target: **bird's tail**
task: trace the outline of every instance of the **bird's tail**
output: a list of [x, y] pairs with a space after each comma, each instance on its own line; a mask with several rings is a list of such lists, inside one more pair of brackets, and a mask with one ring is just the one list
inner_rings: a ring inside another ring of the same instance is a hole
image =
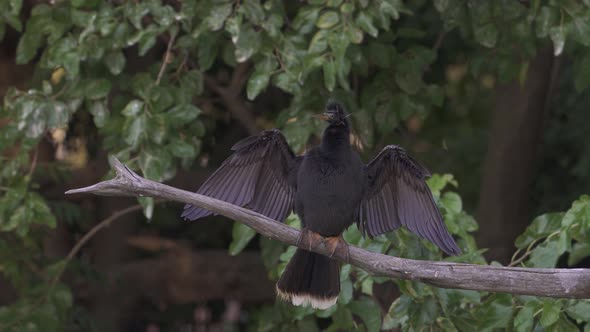
[[276, 286], [279, 297], [290, 302], [295, 305], [310, 305], [314, 308], [321, 309], [327, 309], [336, 303], [340, 290], [339, 263], [323, 255], [301, 249], [297, 249], [294, 255], [289, 262]]

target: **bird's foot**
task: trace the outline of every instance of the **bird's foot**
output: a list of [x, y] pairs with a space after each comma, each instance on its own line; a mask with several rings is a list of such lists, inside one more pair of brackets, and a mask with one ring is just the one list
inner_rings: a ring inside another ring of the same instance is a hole
[[301, 243], [307, 243], [308, 245], [308, 251], [312, 251], [311, 250], [313, 244], [321, 243], [325, 240], [324, 239], [321, 235], [306, 228], [303, 228], [297, 240], [296, 245], [299, 247]]
[[341, 234], [335, 237], [328, 237], [324, 238], [324, 243], [330, 251], [330, 258], [332, 258], [337, 251], [339, 256], [344, 257], [345, 262], [348, 263], [350, 260], [350, 256], [349, 249], [348, 245], [343, 238]]

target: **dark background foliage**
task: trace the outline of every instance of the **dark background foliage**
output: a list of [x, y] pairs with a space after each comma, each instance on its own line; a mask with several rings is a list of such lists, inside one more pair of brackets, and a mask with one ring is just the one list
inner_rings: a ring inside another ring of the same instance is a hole
[[[342, 101], [353, 115], [354, 143], [367, 161], [387, 144], [401, 144], [436, 174], [429, 183], [448, 225], [465, 254], [459, 257], [443, 257], [436, 247], [403, 230], [368, 241], [353, 227], [345, 233], [346, 241], [375, 251], [410, 258], [539, 267], [587, 267], [590, 254], [590, 197], [584, 196], [590, 183], [590, 151], [585, 141], [590, 70], [590, 2], [571, 0], [439, 0], [183, 1], [99, 1], [95, 0], [45, 1], [0, 0], [0, 141], [0, 331], [38, 331], [315, 330], [489, 330], [503, 328], [519, 330], [589, 330], [590, 302], [441, 289], [414, 282], [376, 278], [350, 265], [342, 266], [342, 293], [337, 306], [323, 312], [275, 301], [273, 284], [294, 249], [258, 236], [250, 229], [215, 216], [192, 224], [180, 220], [181, 205], [157, 201], [85, 196], [65, 197], [62, 192], [110, 177], [107, 157], [112, 154], [148, 178], [193, 191], [229, 154], [229, 147], [239, 139], [267, 128], [280, 128], [297, 154], [316, 143], [324, 125], [315, 118], [330, 97]], [[292, 215], [286, 222], [296, 226], [299, 221]]]

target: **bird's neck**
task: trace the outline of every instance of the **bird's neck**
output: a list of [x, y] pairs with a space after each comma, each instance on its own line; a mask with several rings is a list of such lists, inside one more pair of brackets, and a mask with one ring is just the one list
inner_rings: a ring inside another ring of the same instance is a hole
[[350, 141], [349, 137], [350, 133], [348, 126], [336, 125], [330, 125], [324, 130], [322, 140], [320, 145], [321, 149], [324, 153], [329, 154], [338, 153], [342, 151], [346, 151], [350, 150]]

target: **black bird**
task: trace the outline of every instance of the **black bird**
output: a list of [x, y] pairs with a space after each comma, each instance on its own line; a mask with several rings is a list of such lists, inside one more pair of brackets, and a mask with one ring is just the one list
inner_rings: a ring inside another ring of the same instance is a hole
[[[429, 172], [408, 155], [403, 148], [393, 145], [387, 146], [366, 166], [350, 145], [350, 124], [347, 115], [340, 104], [332, 102], [327, 105], [322, 118], [328, 122], [320, 144], [299, 157], [294, 154], [280, 131], [272, 130], [241, 140], [232, 147], [233, 153], [200, 188], [197, 193], [249, 208], [274, 220], [283, 221], [292, 210], [300, 217], [304, 230], [301, 236], [310, 235], [312, 240], [321, 240], [324, 236], [333, 253], [337, 250], [345, 250], [344, 255], [349, 252], [341, 234], [355, 221], [363, 233], [372, 237], [397, 229], [400, 225], [433, 242], [449, 255], [457, 255], [461, 252], [446, 227], [425, 180], [429, 176]], [[275, 287], [279, 296], [297, 305], [310, 305], [315, 308], [325, 309], [335, 304], [340, 290], [338, 262], [328, 257], [298, 248]], [[187, 204], [182, 214], [185, 219], [194, 220], [212, 214], [208, 210]]]

